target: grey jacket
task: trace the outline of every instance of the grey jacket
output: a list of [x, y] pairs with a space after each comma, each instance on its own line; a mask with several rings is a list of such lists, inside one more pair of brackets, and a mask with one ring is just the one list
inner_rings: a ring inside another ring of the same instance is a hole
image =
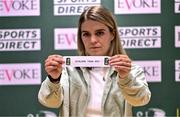
[[[86, 113], [86, 110], [90, 96], [90, 88], [91, 90], [89, 74], [87, 69], [85, 68], [74, 68], [68, 67], [64, 69], [63, 69], [60, 82], [59, 84], [55, 84], [51, 82], [48, 78], [48, 77], [44, 80], [39, 91], [38, 98], [40, 103], [44, 105], [45, 106], [53, 108], [59, 108], [60, 110], [60, 116], [67, 117], [71, 116], [74, 117], [85, 117]], [[151, 93], [148, 87], [142, 68], [137, 65], [133, 64], [131, 70], [131, 71], [128, 77], [124, 79], [120, 79], [116, 71], [112, 68], [111, 67], [107, 76], [106, 81], [105, 88], [103, 92], [102, 104], [103, 116], [106, 117], [127, 117], [132, 116], [132, 106], [142, 106], [148, 103], [150, 99], [151, 95]]]

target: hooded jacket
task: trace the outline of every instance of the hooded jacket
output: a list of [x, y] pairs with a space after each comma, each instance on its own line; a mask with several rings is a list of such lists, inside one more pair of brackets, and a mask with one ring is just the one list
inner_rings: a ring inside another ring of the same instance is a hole
[[[60, 117], [86, 117], [86, 111], [89, 99], [90, 99], [90, 90], [91, 90], [89, 73], [87, 68], [77, 68], [67, 67], [63, 69], [61, 76], [59, 84], [56, 84], [51, 82], [48, 77], [44, 80], [41, 86], [38, 94], [38, 98], [40, 103], [47, 107], [54, 108], [59, 108], [59, 113]], [[151, 93], [149, 89], [145, 78], [143, 69], [139, 66], [135, 64], [132, 64], [131, 70], [127, 78], [119, 78], [118, 74], [114, 68], [110, 67], [106, 76], [106, 81], [104, 90], [102, 88], [103, 94], [101, 107], [102, 109], [103, 117], [127, 117], [132, 116], [132, 106], [141, 106], [145, 105], [150, 101]]]

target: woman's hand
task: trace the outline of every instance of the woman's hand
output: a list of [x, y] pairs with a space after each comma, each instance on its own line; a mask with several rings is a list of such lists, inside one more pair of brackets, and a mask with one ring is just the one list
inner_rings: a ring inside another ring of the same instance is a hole
[[62, 72], [62, 65], [64, 62], [63, 57], [60, 55], [52, 55], [48, 56], [48, 57], [45, 61], [45, 69], [48, 75], [49, 75], [54, 79], [58, 79], [58, 78]]
[[128, 75], [131, 69], [131, 62], [130, 58], [126, 55], [119, 55], [121, 54], [113, 56], [112, 56], [109, 61], [109, 63], [110, 65], [115, 67], [115, 69], [118, 73], [121, 79], [122, 78], [126, 78]]

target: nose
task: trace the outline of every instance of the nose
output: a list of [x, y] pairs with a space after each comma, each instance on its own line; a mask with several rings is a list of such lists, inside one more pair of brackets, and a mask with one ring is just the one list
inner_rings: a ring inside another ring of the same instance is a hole
[[94, 35], [92, 35], [90, 41], [91, 39], [91, 43], [97, 43], [98, 42], [98, 38]]

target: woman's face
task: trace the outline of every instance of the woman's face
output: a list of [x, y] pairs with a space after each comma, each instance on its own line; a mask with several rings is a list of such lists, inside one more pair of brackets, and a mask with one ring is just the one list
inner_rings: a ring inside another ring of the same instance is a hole
[[86, 54], [92, 56], [105, 56], [109, 55], [108, 53], [111, 45], [111, 41], [112, 41], [114, 37], [112, 33], [110, 32], [108, 27], [105, 25], [99, 22], [91, 20], [86, 20], [88, 21], [83, 22], [81, 26], [81, 38], [83, 43], [85, 47]]

